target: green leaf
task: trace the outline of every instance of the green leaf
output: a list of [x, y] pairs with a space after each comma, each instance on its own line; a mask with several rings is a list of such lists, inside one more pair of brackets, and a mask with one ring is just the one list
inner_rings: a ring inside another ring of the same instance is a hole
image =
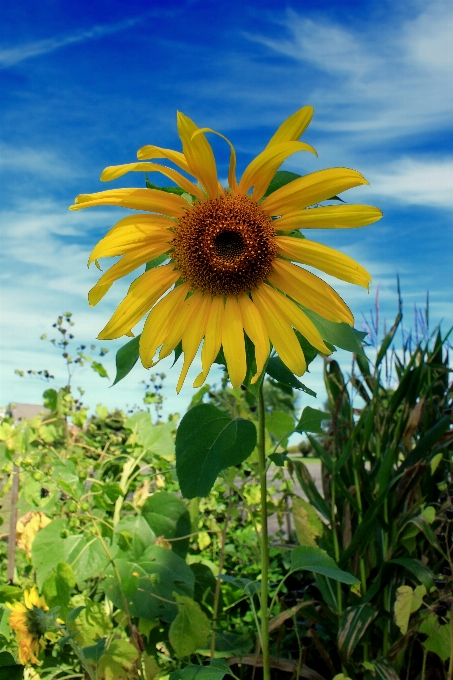
[[324, 498], [322, 497], [317, 488], [306, 465], [300, 461], [293, 461], [293, 463], [296, 473], [297, 478], [303, 490], [312, 506], [318, 510], [328, 521], [330, 521], [331, 515], [330, 509]]
[[[72, 567], [77, 582], [83, 581], [96, 576], [103, 571], [109, 563], [109, 558], [102, 544], [97, 537], [87, 536], [82, 534], [65, 536], [69, 528], [65, 519], [56, 519], [38, 532], [32, 544], [32, 562], [37, 574], [37, 585], [40, 590], [44, 582], [53, 569], [56, 563], [65, 562]], [[102, 539], [108, 543], [108, 538]]]
[[399, 325], [403, 317], [402, 313], [399, 312], [390, 330], [386, 335], [383, 340], [377, 354], [375, 366], [376, 370], [384, 358], [392, 342]]
[[303, 432], [310, 432], [320, 434], [325, 434], [321, 426], [321, 422], [331, 418], [330, 414], [314, 409], [309, 406], [304, 408], [299, 421], [294, 429], [294, 431], [302, 433]]
[[428, 635], [428, 639], [423, 642], [422, 645], [427, 651], [435, 653], [444, 662], [449, 659], [452, 652], [450, 642], [450, 636], [449, 625], [440, 625], [436, 615], [430, 614], [421, 624], [419, 628], [420, 632]]
[[281, 171], [277, 171], [270, 183], [264, 196], [266, 197], [278, 189], [301, 177], [299, 174], [288, 171], [283, 171], [279, 170]]
[[[429, 590], [433, 587], [433, 575], [431, 571], [428, 567], [418, 560], [411, 558], [401, 557], [403, 558], [396, 558], [389, 561], [389, 563], [398, 565], [409, 571]], [[417, 529], [419, 527], [413, 527]]]
[[135, 662], [139, 655], [138, 650], [129, 641], [121, 639], [114, 639], [108, 648], [101, 657], [97, 665], [96, 672], [97, 677], [106, 680], [127, 680], [132, 677], [131, 674], [135, 668]]
[[[132, 576], [138, 577], [137, 591], [127, 597], [127, 604], [130, 615], [152, 621], [160, 618], [164, 621], [171, 622], [177, 614], [177, 605], [173, 596], [174, 592], [190, 598], [193, 596], [194, 582], [193, 572], [181, 557], [172, 551], [159, 546], [153, 545], [148, 548], [138, 560], [133, 560], [125, 558], [116, 558], [114, 562], [122, 583]], [[104, 589], [107, 596], [111, 599], [115, 606], [124, 611], [123, 595], [119, 586], [117, 575], [110, 567], [104, 581]]]
[[106, 640], [105, 638], [101, 638], [93, 645], [82, 648], [82, 652], [85, 659], [94, 662], [95, 665], [97, 665], [104, 652], [105, 648]]
[[128, 553], [127, 557], [136, 560], [140, 558], [146, 549], [155, 543], [156, 538], [156, 534], [145, 517], [138, 515], [126, 516], [119, 521], [115, 528], [115, 534], [119, 534], [118, 541], [124, 552], [124, 548], [121, 545], [121, 536], [126, 539], [127, 547], [126, 549]]
[[[66, 620], [66, 624], [68, 632], [73, 635], [77, 644], [82, 647], [88, 647], [96, 645], [97, 641], [108, 636], [113, 627], [113, 623], [110, 616], [106, 612], [103, 603], [97, 603], [79, 596], [76, 600], [85, 602], [87, 606], [80, 606], [68, 614]], [[73, 612], [77, 612], [75, 617]]]
[[104, 378], [108, 378], [108, 374], [106, 370], [102, 364], [98, 362], [94, 361], [92, 361], [91, 366], [94, 371], [99, 375]]
[[[294, 428], [294, 419], [289, 413], [274, 410], [271, 414], [266, 417], [266, 427], [268, 431], [277, 443], [290, 435]], [[283, 441], [281, 445], [285, 446], [286, 445]]]
[[316, 397], [316, 393], [299, 381], [287, 367], [279, 357], [271, 357], [267, 364], [266, 373], [277, 381], [283, 384], [302, 391], [312, 396]]
[[12, 603], [22, 598], [23, 594], [23, 589], [15, 586], [5, 585], [0, 587], [0, 604], [3, 604], [7, 602]]
[[118, 350], [116, 356], [116, 376], [112, 386], [116, 384], [126, 376], [132, 369], [135, 365], [139, 357], [139, 350], [140, 334], [131, 340]]
[[171, 624], [169, 631], [169, 640], [178, 658], [183, 658], [192, 654], [199, 648], [205, 646], [210, 632], [210, 626], [209, 621], [206, 615], [201, 609], [199, 604], [190, 598], [173, 593], [173, 595], [178, 605], [178, 614]]
[[340, 582], [352, 585], [359, 582], [357, 578], [351, 574], [340, 569], [329, 555], [321, 548], [308, 546], [298, 546], [291, 553], [291, 570], [306, 570], [321, 574]]
[[292, 511], [297, 537], [301, 546], [316, 546], [316, 539], [322, 536], [323, 532], [323, 524], [316, 511], [309, 503], [299, 497], [293, 496], [292, 503]]
[[396, 589], [396, 600], [394, 606], [394, 618], [396, 624], [400, 630], [402, 635], [405, 635], [408, 629], [409, 620], [412, 609], [413, 589], [407, 585], [403, 585]]
[[381, 658], [374, 660], [372, 663], [374, 670], [376, 680], [400, 680], [400, 676], [396, 672], [387, 658]]
[[269, 458], [275, 465], [279, 467], [283, 467], [284, 466], [286, 462], [290, 461], [290, 458], [285, 454], [287, 453], [273, 453], [268, 456]]
[[62, 618], [65, 618], [68, 611], [68, 606], [72, 589], [76, 586], [76, 581], [74, 573], [70, 565], [64, 562], [59, 562], [43, 583], [42, 592], [47, 604], [50, 608], [58, 606], [61, 608], [61, 612]]
[[353, 653], [355, 648], [367, 629], [378, 613], [376, 609], [368, 604], [363, 604], [356, 606], [347, 608], [343, 613], [338, 634], [338, 647], [344, 661], [347, 663]]
[[1, 676], [2, 680], [22, 680], [24, 672], [25, 667], [22, 665], [16, 663], [13, 656], [9, 652], [5, 651], [0, 652], [0, 668], [2, 668]]
[[344, 322], [338, 323], [329, 321], [307, 308], [303, 308], [306, 314], [314, 324], [320, 333], [323, 340], [339, 348], [358, 354], [364, 354], [361, 343], [368, 333], [356, 330]]
[[185, 667], [185, 668], [174, 671], [169, 675], [169, 680], [223, 680], [224, 677], [231, 674], [231, 670], [227, 663], [219, 658], [211, 661], [210, 666], [200, 666], [190, 665]]
[[179, 195], [186, 193], [184, 189], [178, 186], [168, 186], [164, 187], [151, 183], [146, 177], [146, 187], [150, 189], [153, 189], [163, 191], [169, 193], [173, 193]]
[[142, 515], [157, 537], [158, 536], [163, 536], [171, 541], [173, 551], [184, 559], [189, 549], [190, 538], [188, 536], [191, 532], [191, 525], [189, 512], [187, 507], [183, 500], [171, 492], [161, 491], [154, 494], [146, 500], [142, 510]]
[[240, 418], [232, 419], [211, 404], [199, 404], [188, 411], [182, 420], [177, 431], [176, 442], [176, 469], [182, 493], [185, 498], [204, 497], [209, 493], [220, 471], [229, 467], [243, 462], [253, 451], [256, 445], [256, 426], [251, 422]]
[[55, 389], [47, 389], [43, 394], [43, 404], [45, 408], [47, 408], [53, 412], [57, 411], [58, 399], [58, 394]]

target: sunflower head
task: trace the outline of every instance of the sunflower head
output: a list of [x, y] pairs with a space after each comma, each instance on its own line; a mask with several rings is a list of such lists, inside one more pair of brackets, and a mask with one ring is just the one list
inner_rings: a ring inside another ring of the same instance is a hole
[[[253, 383], [262, 375], [272, 348], [293, 374], [302, 375], [307, 366], [299, 335], [321, 354], [329, 354], [324, 325], [315, 321], [321, 317], [331, 322], [353, 324], [353, 315], [334, 289], [304, 267], [314, 268], [339, 279], [368, 288], [371, 278], [367, 271], [350, 257], [305, 237], [300, 230], [351, 228], [372, 224], [383, 215], [376, 207], [333, 203], [332, 196], [368, 182], [359, 172], [346, 168], [334, 168], [299, 177], [290, 172], [292, 182], [272, 182], [282, 163], [295, 152], [315, 152], [311, 146], [298, 140], [312, 119], [313, 109], [309, 105], [295, 112], [279, 127], [262, 152], [246, 167], [239, 181], [236, 177], [236, 152], [225, 136], [230, 149], [227, 189], [219, 184], [214, 154], [206, 135], [215, 131], [197, 126], [190, 118], [178, 112], [177, 122], [182, 152], [149, 145], [138, 150], [139, 162], [106, 168], [100, 178], [107, 182], [131, 171], [160, 172], [180, 186], [179, 193], [152, 188], [118, 189], [77, 196], [73, 210], [102, 205], [114, 205], [140, 211], [123, 219], [95, 246], [88, 263], [103, 257], [121, 256], [89, 293], [90, 304], [97, 304], [116, 280], [147, 264], [147, 270], [134, 281], [128, 293], [98, 337], [103, 340], [132, 335], [137, 322], [147, 316], [138, 347], [142, 364], [148, 369], [182, 344], [184, 362], [176, 390], [180, 390], [190, 366], [201, 345], [202, 371], [195, 380], [194, 387], [200, 387], [222, 348], [231, 383], [236, 387], [243, 382], [247, 371], [246, 342], [247, 337], [255, 351]], [[169, 160], [177, 169], [154, 161]]]
[[9, 621], [10, 628], [15, 631], [16, 638], [19, 648], [18, 652], [19, 662], [26, 665], [40, 663], [38, 657], [40, 650], [46, 647], [45, 637], [51, 629], [55, 627], [55, 611], [50, 611], [43, 597], [39, 596], [36, 588], [24, 591], [24, 603], [18, 602], [11, 604], [7, 603], [7, 607], [11, 610]]

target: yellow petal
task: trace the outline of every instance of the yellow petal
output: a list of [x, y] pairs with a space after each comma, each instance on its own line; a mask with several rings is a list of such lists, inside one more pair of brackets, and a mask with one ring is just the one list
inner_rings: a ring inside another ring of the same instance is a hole
[[218, 194], [217, 170], [214, 155], [211, 147], [204, 134], [200, 134], [194, 137], [194, 133], [199, 130], [198, 126], [188, 117], [178, 111], [177, 120], [178, 132], [182, 142], [184, 155], [188, 164], [190, 169], [190, 173], [198, 179], [205, 189], [209, 198], [215, 198]]
[[331, 198], [339, 193], [354, 187], [368, 183], [366, 179], [357, 171], [346, 168], [332, 168], [315, 172], [300, 178], [296, 179], [272, 193], [260, 204], [261, 208], [270, 215], [284, 215], [316, 204]]
[[131, 284], [127, 295], [116, 310], [108, 323], [99, 335], [97, 339], [113, 339], [118, 338], [130, 331], [155, 303], [177, 280], [180, 274], [174, 268], [174, 264], [170, 264], [154, 268], [144, 273]]
[[200, 200], [204, 200], [204, 193], [188, 179], [176, 170], [167, 167], [152, 163], [143, 162], [133, 163], [106, 167], [100, 177], [101, 181], [110, 181], [124, 175], [129, 172], [159, 172], [168, 177], [187, 192], [195, 196]]
[[253, 185], [252, 199], [256, 201], [260, 200], [264, 194], [276, 172], [282, 163], [291, 155], [296, 152], [303, 151], [310, 151], [316, 155], [316, 151], [309, 145], [302, 142], [285, 142], [280, 144], [276, 144], [268, 147], [253, 160], [245, 170], [241, 179], [237, 190], [239, 194], [245, 195]]
[[68, 208], [71, 210], [77, 210], [89, 207], [101, 205], [116, 205], [128, 208], [160, 213], [171, 217], [180, 218], [188, 207], [188, 203], [184, 199], [177, 195], [158, 190], [129, 188], [131, 189], [116, 189], [88, 194], [82, 194], [76, 197], [76, 203]]
[[201, 133], [209, 132], [217, 135], [223, 139], [227, 142], [230, 148], [230, 157], [228, 177], [228, 183], [231, 190], [235, 193], [237, 189], [236, 170], [236, 153], [234, 147], [228, 138], [214, 130], [209, 128], [203, 128], [196, 131], [192, 137], [192, 139], [196, 136]]
[[221, 338], [230, 381], [233, 387], [239, 387], [244, 380], [246, 373], [246, 358], [244, 334], [241, 310], [235, 296], [228, 296], [226, 300], [222, 328], [222, 333]]
[[184, 354], [184, 361], [183, 365], [176, 389], [178, 394], [181, 389], [189, 368], [197, 352], [205, 331], [209, 310], [211, 303], [211, 294], [205, 294], [202, 299], [199, 305], [194, 312], [189, 323], [184, 330], [182, 336], [182, 346]]
[[131, 225], [122, 229], [113, 228], [94, 248], [89, 258], [88, 265], [100, 258], [119, 256], [138, 249], [146, 249], [154, 246], [159, 249], [164, 248], [164, 252], [172, 247], [171, 242], [173, 235], [170, 231], [153, 227], [147, 228], [142, 225]]
[[205, 337], [201, 355], [203, 371], [197, 377], [193, 383], [193, 387], [200, 387], [206, 379], [210, 369], [218, 354], [221, 346], [221, 331], [223, 323], [224, 305], [224, 301], [223, 296], [219, 295], [213, 298], [210, 307], [206, 327]]
[[239, 305], [241, 309], [244, 330], [254, 345], [255, 351], [256, 366], [257, 370], [251, 381], [252, 385], [259, 378], [269, 356], [270, 350], [270, 344], [268, 335], [265, 325], [256, 305], [252, 301], [247, 294], [241, 294], [238, 298]]
[[274, 222], [275, 230], [314, 229], [325, 229], [356, 228], [369, 225], [377, 221], [382, 218], [382, 212], [375, 207], [362, 205], [351, 205], [339, 205], [319, 207], [310, 209], [305, 209], [286, 214]]
[[139, 347], [141, 361], [144, 367], [148, 368], [154, 365], [153, 359], [157, 350], [163, 343], [168, 333], [168, 329], [174, 322], [178, 315], [179, 310], [183, 304], [190, 287], [187, 282], [178, 286], [171, 291], [153, 307], [147, 318], [141, 335]]
[[345, 322], [353, 326], [354, 319], [350, 310], [334, 289], [321, 279], [300, 267], [280, 258], [276, 258], [273, 263], [273, 269], [267, 278], [270, 283], [291, 297], [305, 307], [311, 309], [325, 318], [335, 322]]
[[266, 327], [270, 339], [276, 351], [281, 359], [294, 374], [300, 376], [306, 371], [306, 361], [298, 340], [294, 332], [285, 315], [271, 297], [265, 294], [264, 285], [261, 285], [252, 290], [252, 296]]
[[289, 141], [297, 141], [308, 126], [313, 116], [314, 110], [312, 106], [305, 106], [300, 109], [284, 121], [284, 122], [277, 130], [269, 142], [266, 148], [281, 143]]
[[140, 148], [137, 153], [138, 159], [142, 161], [144, 160], [159, 159], [161, 158], [166, 159], [176, 164], [181, 169], [189, 174], [192, 174], [183, 153], [174, 150], [162, 148], [154, 145], [147, 145]]
[[88, 298], [90, 306], [95, 306], [105, 295], [115, 281], [127, 275], [144, 264], [165, 253], [169, 248], [168, 243], [163, 242], [153, 244], [149, 247], [145, 248], [140, 248], [134, 251], [130, 251], [104, 273], [95, 286], [88, 292]]
[[202, 301], [203, 296], [201, 291], [197, 291], [188, 298], [180, 308], [177, 317], [173, 319], [173, 321], [159, 354], [159, 360], [169, 355], [179, 343], [187, 326], [191, 320], [192, 316]]
[[278, 252], [283, 256], [306, 265], [314, 267], [339, 279], [362, 286], [368, 289], [369, 284], [372, 280], [370, 274], [360, 265], [356, 261], [336, 250], [321, 244], [309, 240], [285, 236], [279, 236], [275, 239], [278, 246]]
[[260, 287], [260, 296], [266, 300], [268, 306], [277, 307], [286, 318], [289, 324], [298, 330], [309, 342], [314, 347], [323, 354], [327, 355], [331, 354], [331, 350], [326, 346], [319, 332], [313, 323], [299, 307], [287, 297], [276, 290], [265, 284]]

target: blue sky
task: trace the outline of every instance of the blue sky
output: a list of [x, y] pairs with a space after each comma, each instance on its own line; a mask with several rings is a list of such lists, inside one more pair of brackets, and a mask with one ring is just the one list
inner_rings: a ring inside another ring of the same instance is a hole
[[[0, 156], [2, 207], [0, 235], [1, 281], [1, 405], [11, 401], [39, 403], [44, 383], [14, 376], [14, 368], [52, 369], [58, 384], [64, 384], [64, 370], [50, 344], [39, 340], [61, 311], [73, 311], [78, 341], [91, 344], [123, 296], [129, 282], [119, 282], [97, 308], [89, 309], [85, 295], [97, 278], [95, 267], [87, 271], [86, 262], [93, 245], [125, 213], [115, 208], [68, 213], [67, 208], [77, 194], [105, 189], [98, 177], [104, 166], [134, 161], [137, 149], [147, 143], [180, 149], [174, 117], [179, 108], [199, 124], [219, 130], [235, 144], [242, 169], [262, 149], [281, 121], [303, 105], [313, 104], [316, 116], [303, 138], [317, 149], [319, 157], [298, 153], [284, 167], [302, 174], [327, 167], [344, 166], [360, 170], [371, 183], [343, 195], [349, 201], [376, 205], [384, 211], [384, 220], [361, 230], [314, 233], [313, 237], [358, 259], [373, 275], [371, 293], [347, 284], [334, 285], [353, 310], [358, 328], [374, 303], [377, 286], [380, 293], [380, 315], [390, 323], [396, 313], [395, 276], [400, 274], [405, 306], [405, 328], [413, 327], [413, 305], [423, 306], [427, 290], [430, 294], [432, 324], [443, 321], [445, 331], [453, 321], [452, 290], [453, 253], [452, 216], [453, 161], [452, 142], [453, 5], [445, 0], [393, 2], [336, 2], [332, 0], [227, 2], [181, 1], [167, 4], [133, 0], [123, 3], [100, 0], [73, 4], [55, 0], [3, 3], [0, 52], [1, 122]], [[107, 382], [86, 371], [74, 380], [87, 388], [86, 403], [124, 406], [141, 402], [144, 369], [137, 368], [124, 382], [110, 390]], [[178, 399], [173, 393], [178, 374], [167, 365], [167, 410], [182, 412], [193, 392], [189, 380]], [[222, 178], [227, 174], [228, 152], [223, 141], [212, 138]], [[322, 394], [320, 364], [305, 381]], [[114, 354], [120, 343], [112, 342], [104, 364], [113, 378]], [[140, 175], [115, 181], [111, 186], [142, 186]]]

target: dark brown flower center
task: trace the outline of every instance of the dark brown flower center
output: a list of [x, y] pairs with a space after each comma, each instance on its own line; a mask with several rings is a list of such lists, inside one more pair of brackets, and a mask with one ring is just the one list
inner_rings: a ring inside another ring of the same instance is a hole
[[213, 295], [230, 295], [248, 291], [264, 280], [270, 272], [277, 248], [275, 241], [275, 230], [271, 219], [261, 208], [248, 197], [226, 195], [197, 204], [187, 210], [176, 226], [173, 242], [174, 250], [172, 256], [176, 265], [180, 270], [183, 281], [189, 281], [193, 289], [199, 289], [209, 292]]

